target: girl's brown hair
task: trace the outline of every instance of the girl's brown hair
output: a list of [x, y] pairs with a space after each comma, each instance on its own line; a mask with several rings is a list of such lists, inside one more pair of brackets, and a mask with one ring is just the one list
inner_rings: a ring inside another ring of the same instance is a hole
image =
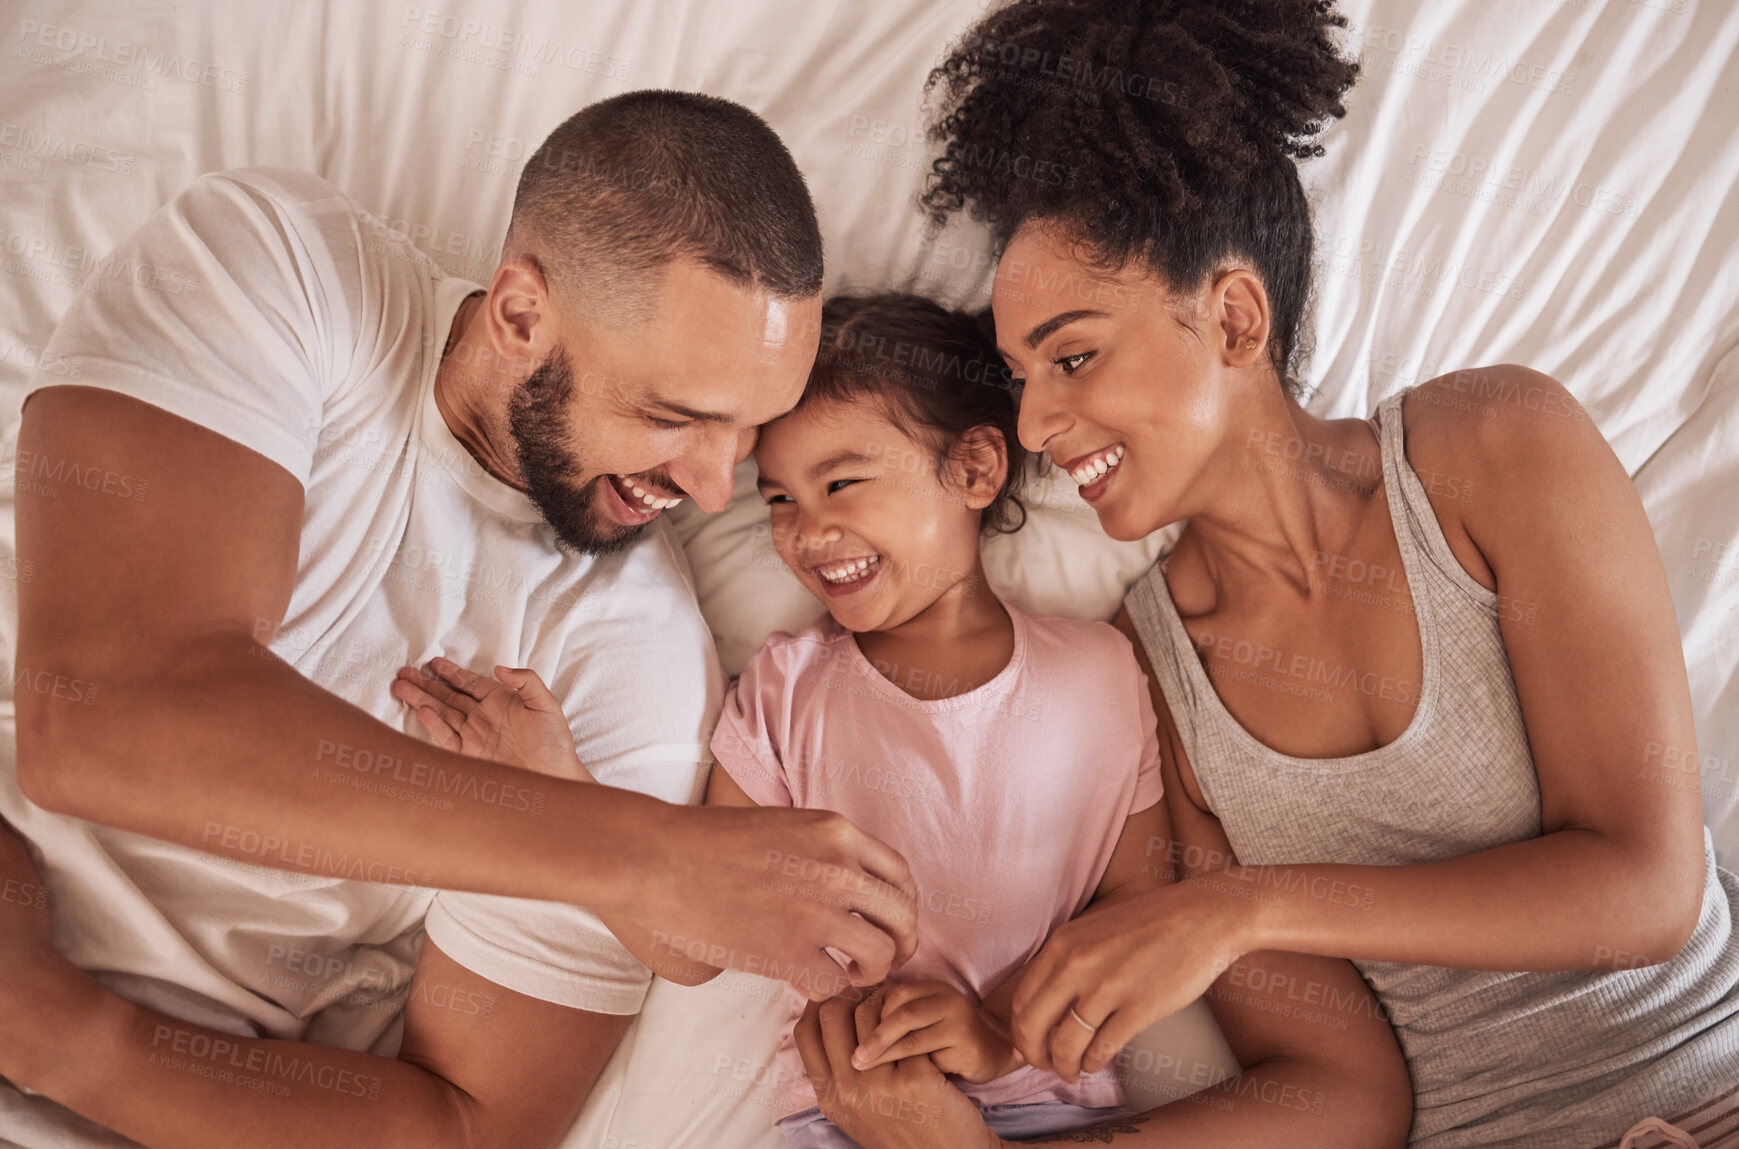
[[988, 533], [1012, 533], [1025, 523], [1026, 511], [1017, 494], [1028, 454], [1017, 438], [1018, 389], [997, 351], [988, 312], [978, 316], [945, 308], [921, 296], [899, 293], [836, 296], [824, 303], [822, 336], [817, 358], [798, 408], [817, 401], [876, 401], [895, 426], [914, 440], [928, 444], [934, 452], [938, 478], [943, 477], [948, 457], [971, 429], [985, 425], [1000, 432], [1006, 447], [1008, 467], [1002, 487], [983, 512], [982, 529]]

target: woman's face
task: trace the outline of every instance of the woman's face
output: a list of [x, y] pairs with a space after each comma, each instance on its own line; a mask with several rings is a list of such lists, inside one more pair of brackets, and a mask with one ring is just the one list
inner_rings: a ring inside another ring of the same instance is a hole
[[[1173, 297], [1146, 268], [1132, 266], [1114, 275], [1094, 268], [1077, 256], [1072, 243], [1055, 228], [1033, 223], [1021, 229], [1009, 243], [996, 273], [992, 302], [999, 347], [1016, 377], [1025, 377], [1019, 421], [1020, 440], [1031, 451], [1043, 451], [1075, 480], [1110, 537], [1132, 541], [1196, 512], [1206, 494], [1205, 471], [1235, 427], [1235, 408], [1252, 372], [1231, 369], [1263, 353], [1244, 349], [1241, 332], [1228, 362], [1228, 332], [1245, 322], [1266, 323], [1265, 299], [1254, 317], [1236, 297], [1228, 305], [1226, 276], [1221, 276], [1194, 297]], [[1259, 342], [1266, 344], [1266, 325], [1255, 328]], [[1232, 284], [1235, 297], [1249, 287]]]

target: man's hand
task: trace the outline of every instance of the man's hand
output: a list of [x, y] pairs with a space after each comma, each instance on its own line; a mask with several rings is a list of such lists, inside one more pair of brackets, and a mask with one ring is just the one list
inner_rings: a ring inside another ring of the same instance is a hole
[[871, 1000], [879, 1005], [872, 1032], [852, 1056], [853, 1067], [866, 1071], [889, 1062], [926, 1053], [938, 1069], [979, 1085], [1001, 1077], [1026, 1064], [1003, 1026], [953, 986], [936, 980], [918, 980], [883, 986]]
[[550, 775], [594, 781], [577, 754], [570, 726], [559, 702], [536, 673], [526, 668], [495, 667], [492, 680], [438, 656], [422, 668], [402, 667], [391, 686], [392, 696], [413, 707], [419, 720], [437, 744], [446, 750], [499, 762]]
[[857, 1004], [846, 996], [808, 1005], [793, 1034], [822, 1113], [866, 1149], [993, 1149], [1003, 1144], [986, 1126], [976, 1106], [950, 1082], [926, 1054], [860, 1071], [851, 1064], [852, 1049], [870, 1034], [881, 1005], [873, 996]]
[[[657, 944], [694, 961], [786, 981], [815, 1001], [880, 982], [912, 956], [917, 946], [916, 888], [903, 857], [835, 812], [784, 808], [663, 806], [659, 828], [644, 844], [652, 861], [635, 866], [640, 884], [631, 916], [649, 930]], [[843, 964], [828, 953], [829, 948], [845, 955]]]

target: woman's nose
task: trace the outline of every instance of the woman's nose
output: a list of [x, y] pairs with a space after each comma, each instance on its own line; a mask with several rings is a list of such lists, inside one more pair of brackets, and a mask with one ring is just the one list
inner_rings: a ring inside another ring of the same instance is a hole
[[1068, 415], [1054, 389], [1042, 382], [1029, 379], [1022, 389], [1017, 426], [1018, 437], [1023, 447], [1034, 453], [1044, 450], [1045, 446], [1068, 423]]

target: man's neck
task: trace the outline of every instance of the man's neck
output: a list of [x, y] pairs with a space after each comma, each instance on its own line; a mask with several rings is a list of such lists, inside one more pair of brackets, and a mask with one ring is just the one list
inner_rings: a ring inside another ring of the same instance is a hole
[[499, 369], [487, 372], [467, 368], [465, 364], [487, 363], [495, 366], [499, 361], [488, 344], [486, 324], [476, 322], [487, 296], [475, 295], [461, 303], [449, 333], [434, 385], [436, 407], [450, 432], [486, 472], [503, 483], [520, 491], [525, 489], [513, 464], [495, 444], [505, 428], [505, 418], [492, 418], [492, 413], [483, 406], [498, 393]]

